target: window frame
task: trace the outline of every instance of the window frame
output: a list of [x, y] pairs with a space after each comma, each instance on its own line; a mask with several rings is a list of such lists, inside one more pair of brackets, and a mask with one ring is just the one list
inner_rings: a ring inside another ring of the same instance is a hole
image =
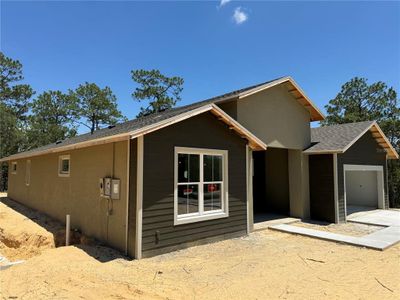
[[[71, 160], [70, 155], [60, 155], [58, 159], [58, 176], [61, 177], [69, 177], [71, 172]], [[64, 160], [68, 160], [69, 162], [69, 167], [68, 172], [63, 172], [62, 169], [62, 163]]]
[[[180, 147], [175, 147], [174, 156], [174, 225], [178, 225], [216, 219], [229, 217], [229, 206], [228, 181], [229, 183], [228, 174], [228, 150], [198, 148]], [[189, 185], [192, 184], [197, 184], [199, 192], [198, 202], [199, 204], [199, 212], [178, 215], [178, 185]], [[199, 155], [199, 182], [178, 183], [178, 154], [186, 154]], [[209, 155], [222, 156], [222, 181], [204, 181], [204, 155]], [[221, 184], [221, 209], [218, 210], [204, 211], [204, 184], [213, 184], [211, 183]]]
[[[16, 175], [17, 173], [18, 167], [18, 163], [16, 161], [12, 161], [14, 162], [11, 162], [11, 174]], [[15, 169], [14, 171], [14, 167], [15, 165]]]
[[25, 177], [25, 185], [28, 186], [30, 185], [31, 173], [31, 160], [26, 160], [26, 164]]

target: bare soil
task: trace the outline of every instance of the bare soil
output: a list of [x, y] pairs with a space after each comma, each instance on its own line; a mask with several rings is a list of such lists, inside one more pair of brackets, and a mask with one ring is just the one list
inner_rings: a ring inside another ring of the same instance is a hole
[[337, 224], [320, 222], [304, 222], [300, 221], [296, 222], [290, 224], [290, 225], [307, 228], [317, 230], [324, 231], [358, 237], [367, 235], [384, 228], [383, 226], [379, 226], [348, 222], [346, 223]]
[[[6, 299], [199, 299], [369, 299], [400, 299], [400, 244], [382, 252], [267, 230], [253, 233], [248, 236], [191, 248], [139, 261], [126, 259], [117, 252], [105, 247], [83, 245], [47, 249], [23, 263], [0, 272], [0, 296]], [[4, 221], [9, 217], [1, 219], [0, 227], [4, 228]], [[22, 230], [26, 230], [25, 226], [15, 225]], [[16, 212], [8, 211], [4, 214], [13, 214]], [[3, 213], [3, 205], [0, 209]]]
[[[10, 199], [6, 198], [4, 193], [0, 193], [0, 253], [10, 260], [14, 260], [27, 259], [40, 254], [45, 250], [65, 245], [65, 227], [59, 222], [39, 212], [24, 206]], [[87, 244], [93, 243], [94, 241], [85, 237], [77, 231], [71, 231], [71, 244], [78, 244], [82, 243]]]

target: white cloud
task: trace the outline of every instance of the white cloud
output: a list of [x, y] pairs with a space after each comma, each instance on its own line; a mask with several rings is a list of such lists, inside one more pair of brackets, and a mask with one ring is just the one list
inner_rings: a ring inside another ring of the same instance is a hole
[[241, 24], [248, 20], [248, 14], [244, 12], [242, 8], [240, 7], [238, 7], [234, 9], [233, 19], [237, 25]]
[[227, 4], [233, 0], [221, 0], [220, 3], [219, 7], [221, 7]]

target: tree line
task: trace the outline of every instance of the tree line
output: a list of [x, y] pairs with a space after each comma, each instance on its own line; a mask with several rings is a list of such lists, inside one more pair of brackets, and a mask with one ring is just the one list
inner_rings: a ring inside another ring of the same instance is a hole
[[[375, 120], [381, 128], [396, 151], [400, 154], [400, 109], [398, 97], [394, 88], [381, 81], [369, 84], [366, 78], [355, 77], [343, 85], [340, 91], [325, 107], [328, 115], [321, 125], [330, 125]], [[388, 160], [388, 191], [390, 207], [400, 207], [400, 165], [399, 160]]]
[[[0, 157], [3, 157], [75, 136], [80, 125], [86, 127], [91, 133], [106, 126], [113, 125], [126, 119], [118, 108], [116, 98], [109, 87], [102, 88], [94, 83], [85, 82], [75, 89], [64, 92], [57, 90], [50, 90], [37, 95], [29, 85], [20, 83], [23, 79], [22, 64], [18, 61], [7, 57], [0, 51]], [[381, 81], [370, 84], [366, 78], [355, 77], [343, 85], [337, 95], [325, 107], [328, 116], [321, 124], [322, 126], [372, 120], [376, 120], [398, 153], [400, 150], [400, 109], [396, 91]], [[137, 117], [142, 117], [171, 108], [180, 100], [184, 81], [181, 77], [167, 77], [158, 70], [132, 70], [131, 77], [137, 86], [132, 94], [133, 99], [139, 102], [148, 101], [147, 105], [141, 108]], [[399, 160], [388, 160], [388, 166], [389, 198], [391, 207], [400, 207], [400, 165]], [[2, 168], [3, 180], [0, 184], [0, 190], [5, 188], [6, 181], [4, 176], [7, 172], [7, 165], [3, 163]]]
[[[118, 108], [116, 97], [109, 86], [101, 87], [94, 83], [86, 82], [73, 89], [64, 92], [59, 90], [50, 90], [37, 94], [30, 85], [22, 83], [23, 79], [23, 67], [20, 61], [8, 57], [0, 51], [0, 157], [5, 157], [19, 152], [28, 150], [76, 136], [79, 126], [87, 128], [92, 134], [97, 130], [127, 120], [127, 119]], [[137, 117], [141, 117], [173, 107], [180, 99], [183, 83], [183, 79], [179, 77], [168, 77], [162, 74], [157, 70], [135, 70], [131, 72], [132, 78], [138, 85], [131, 96], [137, 101], [149, 101], [148, 105], [141, 108]], [[2, 164], [0, 176], [0, 191], [6, 189], [8, 164]]]

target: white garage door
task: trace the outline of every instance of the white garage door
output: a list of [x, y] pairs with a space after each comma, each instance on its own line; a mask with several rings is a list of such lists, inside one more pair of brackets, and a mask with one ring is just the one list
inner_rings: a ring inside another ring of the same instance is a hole
[[347, 205], [359, 206], [378, 207], [378, 202], [377, 179], [377, 171], [347, 171], [346, 176], [346, 195]]
[[384, 175], [382, 166], [347, 165], [344, 165], [345, 191], [345, 206], [346, 208], [350, 206], [355, 207], [361, 207], [384, 208]]

